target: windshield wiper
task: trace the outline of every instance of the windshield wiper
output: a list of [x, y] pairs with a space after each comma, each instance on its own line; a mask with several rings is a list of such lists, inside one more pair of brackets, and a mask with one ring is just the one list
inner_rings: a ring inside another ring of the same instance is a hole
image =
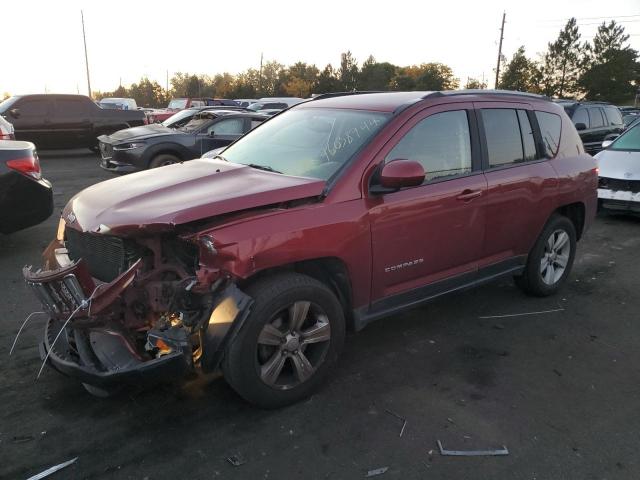
[[226, 158], [219, 154], [217, 154], [212, 158], [217, 159], [218, 159], [218, 158], [226, 162], [228, 162], [228, 160]]
[[282, 174], [282, 172], [276, 170], [269, 166], [256, 164], [247, 164], [247, 166], [252, 167], [252, 168], [270, 172]]

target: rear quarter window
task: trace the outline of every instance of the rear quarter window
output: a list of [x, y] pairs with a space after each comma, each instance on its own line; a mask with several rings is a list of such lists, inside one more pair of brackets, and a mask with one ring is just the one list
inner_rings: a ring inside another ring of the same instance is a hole
[[623, 125], [623, 119], [621, 113], [619, 109], [613, 106], [605, 106], [604, 109], [607, 120], [609, 125]]
[[539, 124], [544, 151], [545, 156], [548, 158], [552, 158], [556, 156], [559, 148], [561, 133], [561, 116], [551, 113], [539, 111], [535, 111], [536, 118]]

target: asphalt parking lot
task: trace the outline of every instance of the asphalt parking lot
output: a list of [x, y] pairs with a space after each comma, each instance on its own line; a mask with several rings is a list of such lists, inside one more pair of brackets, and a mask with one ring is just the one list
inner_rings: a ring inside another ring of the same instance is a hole
[[[35, 381], [40, 364], [37, 347], [42, 331], [42, 320], [36, 320], [25, 330], [12, 357], [8, 352], [21, 321], [39, 306], [21, 281], [21, 266], [39, 263], [39, 255], [54, 234], [58, 221], [55, 213], [46, 223], [9, 236], [0, 236], [0, 285], [3, 313], [0, 317], [0, 479], [22, 479], [77, 456], [77, 463], [50, 478], [83, 479], [244, 478], [363, 479], [369, 470], [389, 467], [379, 478], [482, 479], [640, 479], [640, 416], [636, 413], [640, 394], [640, 322], [637, 317], [640, 305], [640, 219], [602, 215], [579, 245], [574, 271], [560, 296], [542, 299], [526, 297], [508, 280], [444, 298], [425, 307], [376, 322], [362, 332], [348, 338], [342, 359], [323, 388], [308, 401], [277, 411], [260, 411], [244, 403], [218, 376], [204, 377], [182, 386], [163, 386], [147, 391], [129, 390], [110, 400], [89, 396], [79, 384], [48, 369]], [[99, 170], [97, 157], [82, 150], [40, 155], [44, 174], [54, 185], [57, 211], [80, 189], [112, 176]], [[501, 457], [443, 457], [438, 454], [437, 439], [452, 450], [508, 448], [510, 455]], [[235, 468], [225, 458], [239, 454], [245, 463]], [[481, 318], [551, 310], [559, 311], [534, 315]], [[394, 412], [408, 421], [401, 437], [402, 421], [386, 411]]]

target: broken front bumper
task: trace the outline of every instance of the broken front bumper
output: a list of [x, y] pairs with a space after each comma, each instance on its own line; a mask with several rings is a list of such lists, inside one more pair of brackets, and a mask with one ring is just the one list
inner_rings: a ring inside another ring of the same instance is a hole
[[[131, 385], [147, 385], [183, 378], [191, 369], [190, 355], [186, 355], [184, 351], [173, 352], [155, 359], [142, 361], [126, 348], [125, 344], [118, 344], [103, 338], [102, 342], [94, 343], [90, 340], [77, 338], [81, 333], [77, 330], [73, 330], [73, 350], [68, 335], [60, 335], [52, 349], [52, 345], [62, 326], [63, 322], [50, 319], [46, 325], [44, 341], [40, 345], [40, 356], [43, 361], [46, 359], [48, 365], [64, 375], [76, 378], [84, 383], [100, 387], [108, 387], [126, 384]], [[106, 336], [114, 335], [110, 331], [99, 331], [93, 332]]]
[[[41, 302], [49, 316], [40, 350], [42, 360], [59, 372], [96, 387], [106, 387], [124, 384], [146, 385], [183, 378], [198, 364], [206, 373], [218, 367], [226, 345], [235, 335], [248, 315], [252, 300], [232, 283], [220, 284], [203, 323], [194, 331], [181, 325], [147, 330], [144, 339], [127, 329], [110, 314], [112, 306], [135, 281], [140, 265], [140, 260], [110, 283], [98, 283], [90, 275], [84, 261], [67, 263], [64, 249], [51, 247], [49, 271], [34, 271], [29, 266], [23, 270], [24, 278]], [[196, 350], [190, 339], [199, 331], [200, 345]]]

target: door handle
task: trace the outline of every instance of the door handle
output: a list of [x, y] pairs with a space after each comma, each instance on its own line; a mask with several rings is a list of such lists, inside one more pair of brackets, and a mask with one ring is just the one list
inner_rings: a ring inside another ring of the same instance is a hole
[[482, 191], [481, 190], [477, 190], [465, 189], [462, 193], [457, 196], [456, 199], [461, 201], [468, 202], [482, 195]]

